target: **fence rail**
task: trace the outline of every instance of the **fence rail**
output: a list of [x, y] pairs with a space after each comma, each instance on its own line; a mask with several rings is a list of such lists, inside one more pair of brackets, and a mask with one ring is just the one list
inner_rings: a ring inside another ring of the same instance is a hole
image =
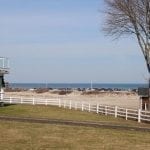
[[51, 105], [66, 108], [78, 110], [92, 112], [94, 112], [98, 114], [100, 113], [106, 115], [113, 115], [115, 118], [120, 117], [124, 118], [127, 120], [129, 119], [136, 120], [139, 122], [145, 121], [149, 123], [150, 123], [150, 111], [144, 111], [140, 109], [131, 109], [123, 108], [116, 106], [109, 106], [101, 105], [97, 103], [98, 104], [92, 104], [85, 102], [78, 102], [69, 100], [59, 99], [50, 99], [36, 98], [32, 98], [14, 97], [4, 97], [3, 102], [9, 104], [23, 104], [40, 105]]

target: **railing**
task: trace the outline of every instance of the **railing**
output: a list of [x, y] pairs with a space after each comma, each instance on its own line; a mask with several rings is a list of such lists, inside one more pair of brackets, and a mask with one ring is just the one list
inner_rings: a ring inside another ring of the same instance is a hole
[[72, 109], [73, 108], [76, 110], [88, 111], [89, 112], [94, 112], [98, 114], [100, 113], [103, 114], [108, 115], [112, 115], [116, 117], [114, 118], [120, 117], [125, 118], [127, 121], [128, 119], [137, 120], [138, 122], [142, 122], [142, 121], [150, 123], [150, 111], [143, 111], [140, 109], [131, 109], [123, 108], [116, 106], [108, 106], [96, 104], [92, 104], [85, 102], [78, 102], [69, 100], [53, 99], [32, 98], [31, 98], [13, 97], [4, 97], [3, 101], [4, 103], [15, 104], [23, 104], [40, 105], [52, 105], [60, 107]]
[[9, 62], [8, 58], [6, 58], [0, 57], [0, 70], [8, 70], [9, 68]]

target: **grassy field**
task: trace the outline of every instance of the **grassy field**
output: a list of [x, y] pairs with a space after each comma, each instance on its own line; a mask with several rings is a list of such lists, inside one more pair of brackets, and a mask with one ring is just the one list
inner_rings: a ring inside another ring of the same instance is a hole
[[[129, 150], [133, 149], [140, 150], [149, 150], [150, 146], [150, 132], [130, 131], [126, 130], [106, 129], [102, 128], [82, 127], [62, 125], [54, 125], [35, 123], [28, 123], [9, 121], [0, 121], [0, 150], [44, 150], [58, 149], [63, 150], [98, 150], [102, 149], [107, 150]], [[94, 114], [92, 113], [78, 111], [65, 109], [56, 107], [44, 106], [19, 105], [11, 105], [9, 106], [0, 108], [0, 115], [18, 116], [31, 117], [37, 117], [55, 119], [62, 119], [82, 121], [95, 121], [97, 122], [102, 121], [109, 122], [116, 124], [123, 124], [137, 126], [145, 126], [150, 127], [150, 124], [140, 124], [136, 122], [132, 121], [126, 121], [123, 119], [115, 119], [114, 117]]]
[[56, 119], [72, 120], [79, 121], [83, 121], [102, 122], [102, 121], [106, 122], [110, 122], [114, 124], [133, 125], [135, 126], [150, 127], [150, 124], [138, 123], [136, 122], [138, 121], [126, 121], [125, 119], [121, 118], [114, 118], [114, 116], [107, 116], [99, 114], [86, 112], [85, 111], [83, 112], [79, 110], [78, 111], [73, 109], [72, 110], [56, 107], [58, 106], [44, 106], [34, 105], [36, 106], [30, 105], [8, 105], [8, 106], [0, 108], [0, 115], [18, 116], [27, 117], [43, 118]]
[[86, 127], [65, 126], [41, 124], [27, 123], [12, 122], [6, 121], [1, 121], [0, 124], [0, 129], [1, 133], [0, 140], [0, 150], [49, 150], [53, 149], [64, 150], [116, 150], [130, 150], [134, 149], [139, 150], [149, 150], [150, 146], [150, 133], [120, 130], [106, 129]]

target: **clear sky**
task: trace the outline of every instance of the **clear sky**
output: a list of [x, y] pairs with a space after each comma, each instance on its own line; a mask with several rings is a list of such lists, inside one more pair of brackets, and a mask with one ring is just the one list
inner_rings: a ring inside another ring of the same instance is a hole
[[48, 82], [53, 83], [65, 83], [63, 82], [72, 83], [89, 82], [91, 81], [99, 83], [139, 83], [146, 82], [147, 71], [143, 56], [134, 38], [132, 37], [126, 37], [116, 41], [111, 38], [106, 36], [102, 31], [102, 27], [104, 24], [105, 15], [99, 10], [104, 10], [105, 6], [102, 0], [0, 0], [0, 56], [9, 57], [11, 67], [10, 74], [6, 76], [6, 80], [10, 82], [30, 82], [34, 83], [37, 82], [44, 83]]

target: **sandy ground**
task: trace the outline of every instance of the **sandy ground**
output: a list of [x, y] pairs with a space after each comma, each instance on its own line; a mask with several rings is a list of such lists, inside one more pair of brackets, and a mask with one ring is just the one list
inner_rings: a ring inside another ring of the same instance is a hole
[[98, 94], [86, 95], [82, 95], [82, 93], [77, 91], [74, 91], [73, 93], [65, 95], [61, 95], [55, 94], [51, 92], [48, 92], [39, 94], [33, 91], [26, 91], [22, 92], [6, 92], [5, 95], [7, 97], [28, 97], [33, 98], [31, 97], [44, 98], [59, 98], [63, 100], [73, 100], [71, 101], [82, 102], [80, 101], [91, 103], [91, 104], [94, 103], [94, 104], [97, 103], [110, 106], [118, 106], [128, 108], [139, 108], [139, 106], [140, 102], [139, 97], [137, 94], [129, 92], [110, 92], [106, 92]]

